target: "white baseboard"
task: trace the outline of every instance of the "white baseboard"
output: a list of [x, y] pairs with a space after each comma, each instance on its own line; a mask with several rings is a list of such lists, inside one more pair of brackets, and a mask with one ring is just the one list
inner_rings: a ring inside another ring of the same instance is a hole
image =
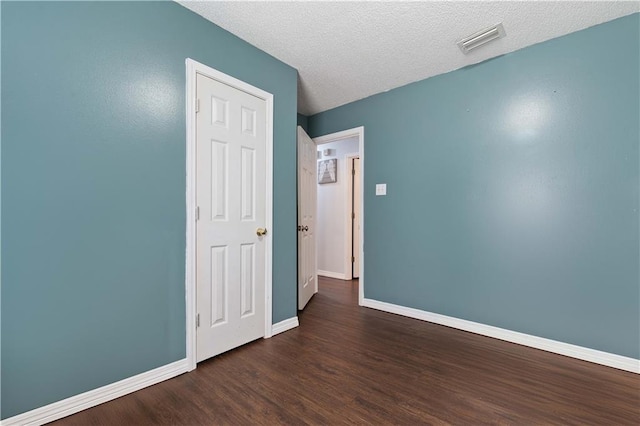
[[339, 273], [328, 271], [321, 270], [317, 270], [317, 274], [321, 276], [338, 279], [342, 280], [346, 280], [347, 279], [344, 273]]
[[0, 426], [18, 425], [22, 426], [41, 425], [70, 415], [158, 383], [182, 374], [188, 371], [188, 363], [186, 358], [172, 363], [81, 394], [5, 419], [0, 422]]
[[635, 373], [640, 374], [640, 360], [566, 343], [478, 323], [412, 308], [410, 308], [365, 298], [360, 305], [367, 307], [450, 327], [502, 340], [575, 358], [615, 368]]
[[279, 334], [299, 326], [299, 322], [297, 316], [284, 320], [272, 325], [272, 336]]
[[[0, 421], [0, 426], [23, 426], [42, 425], [103, 403], [172, 378], [189, 371], [187, 358], [172, 363], [102, 387], [77, 395]], [[299, 326], [298, 316], [296, 316], [272, 325], [272, 336], [289, 330]]]

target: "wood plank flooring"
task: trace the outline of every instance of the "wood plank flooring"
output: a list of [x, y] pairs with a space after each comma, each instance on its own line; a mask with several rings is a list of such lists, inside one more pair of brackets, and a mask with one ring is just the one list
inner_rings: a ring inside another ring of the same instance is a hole
[[640, 425], [640, 376], [630, 373], [449, 328], [357, 306], [357, 282], [321, 278], [319, 291], [299, 317], [301, 326], [267, 340], [260, 340], [201, 363], [195, 371], [57, 421], [54, 425], [189, 425], [364, 424], [385, 425], [447, 424], [466, 425], [491, 424]]

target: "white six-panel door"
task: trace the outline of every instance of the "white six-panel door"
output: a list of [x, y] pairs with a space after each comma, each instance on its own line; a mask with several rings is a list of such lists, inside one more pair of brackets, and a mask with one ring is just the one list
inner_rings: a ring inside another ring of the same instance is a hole
[[264, 336], [265, 328], [265, 240], [269, 235], [258, 235], [265, 226], [266, 136], [266, 104], [264, 100], [198, 73], [196, 81], [197, 110], [196, 117], [196, 198], [198, 217], [196, 224], [196, 305], [197, 312], [196, 361], [203, 360]]
[[300, 126], [298, 126], [298, 309], [302, 310], [311, 298], [317, 291], [316, 240], [316, 228], [317, 178], [317, 154], [316, 145]]

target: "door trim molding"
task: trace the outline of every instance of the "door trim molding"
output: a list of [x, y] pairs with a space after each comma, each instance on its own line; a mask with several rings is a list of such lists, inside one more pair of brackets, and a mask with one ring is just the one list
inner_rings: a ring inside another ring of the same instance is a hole
[[567, 343], [488, 325], [444, 315], [370, 299], [364, 299], [362, 306], [449, 327], [513, 343], [586, 361], [635, 373], [640, 375], [640, 360]]
[[360, 215], [360, 241], [359, 254], [360, 258], [359, 285], [359, 305], [363, 306], [364, 296], [364, 237], [365, 221], [364, 198], [365, 169], [364, 146], [364, 126], [358, 127], [318, 137], [312, 139], [317, 146], [323, 144], [353, 137], [357, 137], [359, 150], [358, 155], [360, 159]]
[[[352, 254], [353, 234], [353, 221], [351, 215], [352, 211], [353, 185], [351, 175], [353, 168], [352, 160], [359, 157], [358, 153], [345, 154], [345, 175], [347, 179], [345, 187], [345, 196], [344, 227], [345, 231], [344, 250], [344, 280], [353, 280], [353, 268], [351, 258]], [[360, 181], [360, 186], [363, 184]]]
[[[186, 241], [185, 288], [186, 310], [186, 358], [188, 362], [188, 372], [196, 368], [196, 331], [195, 327], [196, 305], [196, 198], [196, 118], [195, 114], [196, 98], [196, 77], [198, 73], [250, 94], [265, 101], [266, 109], [266, 133], [265, 148], [266, 154], [265, 227], [270, 231], [273, 227], [273, 95], [258, 88], [189, 58], [184, 61], [186, 65]], [[265, 323], [264, 338], [272, 337], [272, 243], [273, 233], [269, 232], [264, 238], [265, 246]]]

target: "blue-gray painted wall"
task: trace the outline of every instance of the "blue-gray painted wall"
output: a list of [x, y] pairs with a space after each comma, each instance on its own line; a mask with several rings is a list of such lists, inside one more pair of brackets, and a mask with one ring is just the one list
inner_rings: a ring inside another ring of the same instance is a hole
[[185, 238], [185, 58], [190, 57], [274, 94], [274, 186], [273, 321], [277, 322], [296, 315], [296, 241], [295, 222], [297, 71], [173, 2], [66, 2], [20, 3], [2, 2], [2, 276], [2, 419], [175, 361], [185, 357], [184, 262]]
[[297, 125], [301, 126], [305, 131], [306, 132], [308, 132], [308, 116], [298, 113], [297, 116]]
[[[639, 210], [639, 14], [635, 14], [453, 72], [422, 81], [309, 117], [309, 128], [313, 137], [364, 125], [365, 131], [364, 262], [365, 297], [442, 314], [640, 359]], [[388, 196], [374, 196], [375, 183], [388, 183]]]

